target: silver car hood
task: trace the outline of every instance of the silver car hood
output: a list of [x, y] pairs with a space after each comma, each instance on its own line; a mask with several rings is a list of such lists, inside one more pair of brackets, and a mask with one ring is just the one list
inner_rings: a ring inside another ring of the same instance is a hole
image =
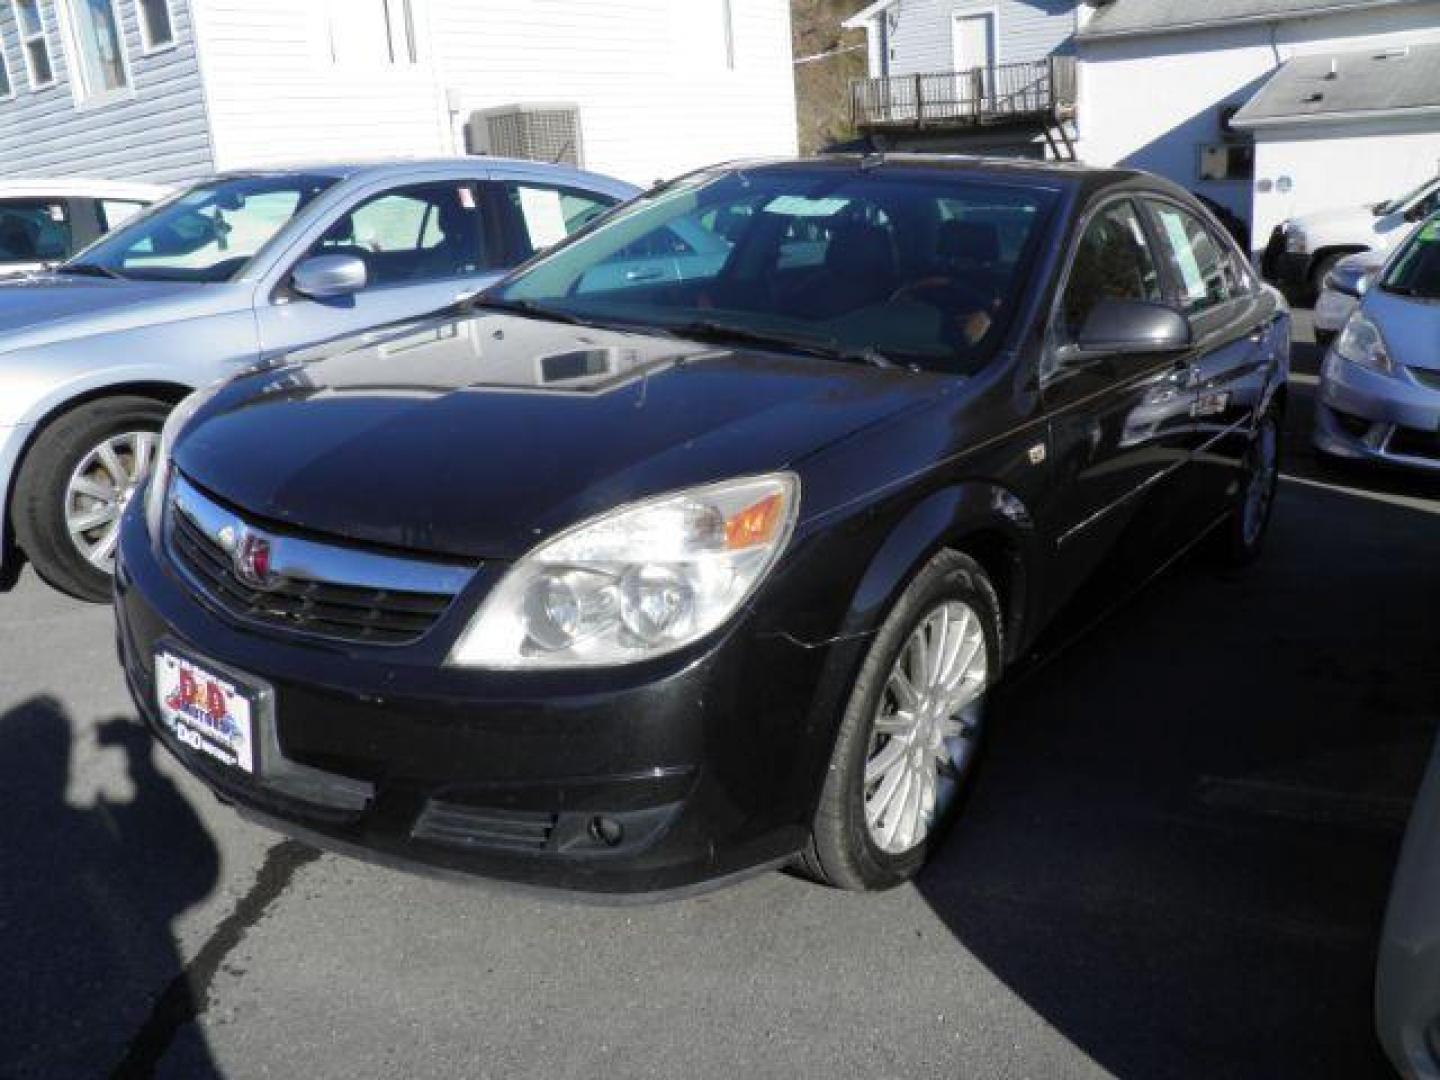
[[1368, 291], [1364, 301], [1364, 311], [1379, 327], [1389, 351], [1396, 361], [1409, 367], [1440, 372], [1440, 300], [1427, 300], [1388, 293], [1378, 287]]
[[234, 307], [239, 286], [184, 283], [124, 281], [59, 274], [43, 274], [0, 280], [0, 354], [96, 335], [203, 316]]

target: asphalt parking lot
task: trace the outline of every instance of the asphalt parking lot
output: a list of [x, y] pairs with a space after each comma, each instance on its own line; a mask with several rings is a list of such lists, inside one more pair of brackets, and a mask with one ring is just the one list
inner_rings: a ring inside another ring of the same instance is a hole
[[1316, 356], [1298, 346], [1287, 472], [1266, 558], [1245, 573], [1220, 573], [1197, 559], [1182, 563], [1091, 632], [998, 694], [995, 733], [964, 823], [916, 886], [868, 898], [826, 891], [777, 872], [695, 899], [651, 907], [602, 908], [420, 878], [319, 854], [244, 823], [153, 749], [136, 725], [114, 660], [108, 611], [66, 601], [25, 573], [0, 609], [0, 1077], [375, 1077], [886, 1076], [1359, 1077], [1388, 1075], [1370, 1021], [1374, 951], [1394, 856], [1440, 711], [1435, 645], [1440, 636], [1440, 484], [1320, 466], [1304, 442]]

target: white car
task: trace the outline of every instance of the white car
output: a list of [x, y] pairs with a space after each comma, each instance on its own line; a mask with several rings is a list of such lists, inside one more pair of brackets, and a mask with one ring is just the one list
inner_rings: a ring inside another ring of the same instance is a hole
[[62, 261], [169, 193], [167, 188], [155, 185], [97, 180], [65, 179], [0, 180], [0, 277], [32, 272]]
[[1401, 196], [1372, 205], [1332, 209], [1298, 216], [1281, 223], [1272, 233], [1262, 259], [1262, 270], [1266, 279], [1302, 295], [1318, 295], [1326, 277], [1345, 256], [1366, 251], [1388, 253], [1410, 234], [1413, 226], [1440, 209], [1440, 176], [1435, 176]]
[[1313, 322], [1317, 343], [1327, 345], [1343, 328], [1358, 306], [1371, 278], [1383, 267], [1388, 258], [1388, 252], [1368, 251], [1341, 258], [1326, 275], [1314, 307]]

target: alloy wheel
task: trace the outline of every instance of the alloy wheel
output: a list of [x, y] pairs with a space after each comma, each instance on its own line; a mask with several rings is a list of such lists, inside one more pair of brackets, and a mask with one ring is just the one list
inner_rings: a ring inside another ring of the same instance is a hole
[[137, 431], [112, 435], [84, 455], [71, 476], [64, 493], [64, 515], [67, 532], [76, 548], [91, 565], [107, 573], [112, 571], [121, 515], [148, 472], [153, 462], [159, 438], [154, 431]]
[[921, 844], [954, 798], [975, 754], [981, 719], [981, 706], [989, 671], [982, 620], [968, 604], [952, 599], [938, 605], [922, 618], [894, 661], [873, 720], [865, 764], [863, 790], [865, 820], [873, 843], [887, 854], [901, 854]]

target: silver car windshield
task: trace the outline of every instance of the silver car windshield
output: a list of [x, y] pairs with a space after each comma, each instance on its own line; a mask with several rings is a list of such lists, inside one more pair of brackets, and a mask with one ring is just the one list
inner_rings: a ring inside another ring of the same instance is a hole
[[1420, 227], [1404, 245], [1389, 267], [1381, 283], [1382, 290], [1395, 294], [1431, 300], [1440, 299], [1440, 216], [1435, 216]]
[[1016, 314], [1057, 198], [1057, 191], [1029, 181], [998, 181], [951, 173], [909, 175], [820, 166], [700, 174], [630, 204], [531, 265], [483, 299], [496, 306], [513, 306], [537, 317], [645, 327], [722, 344], [729, 339], [963, 374], [973, 373], [996, 352]]
[[256, 254], [318, 196], [336, 182], [333, 178], [313, 175], [232, 177], [199, 185], [145, 213], [81, 253], [60, 271], [128, 279], [212, 283], [230, 281], [242, 274]]

